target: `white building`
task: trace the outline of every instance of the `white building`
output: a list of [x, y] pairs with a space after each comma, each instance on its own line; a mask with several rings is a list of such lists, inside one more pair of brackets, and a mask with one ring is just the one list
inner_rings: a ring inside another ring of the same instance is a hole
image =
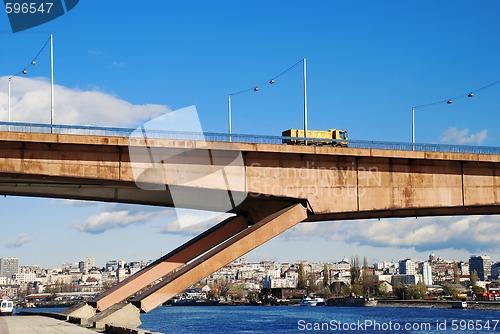
[[422, 279], [422, 275], [415, 275], [417, 274], [409, 275], [404, 275], [398, 274], [400, 275], [393, 275], [391, 285], [396, 286], [399, 284], [414, 285], [418, 284]]
[[265, 275], [271, 277], [276, 278], [280, 278], [281, 276], [281, 269], [279, 268], [277, 269], [269, 269], [265, 271]]
[[73, 279], [72, 275], [68, 274], [51, 274], [47, 276], [47, 284], [71, 284], [73, 280]]
[[393, 262], [379, 262], [374, 265], [375, 269], [379, 270], [390, 269], [388, 268], [393, 268], [395, 267], [395, 263]]
[[295, 288], [297, 284], [295, 280], [291, 279], [283, 278], [275, 278], [271, 276], [265, 276], [263, 280], [263, 287], [266, 288], [270, 289], [275, 288]]
[[334, 262], [329, 266], [332, 271], [337, 271], [335, 272], [342, 271], [350, 271], [351, 267], [349, 260], [346, 257], [339, 262]]
[[424, 262], [423, 265], [422, 269], [422, 273], [423, 281], [426, 286], [430, 286], [433, 285], [432, 273], [432, 269], [431, 265], [427, 262]]
[[385, 281], [391, 283], [392, 279], [392, 276], [394, 275], [375, 275], [375, 277], [378, 282], [382, 282]]
[[36, 281], [37, 277], [36, 273], [18, 273], [14, 275], [14, 278], [18, 285], [19, 284], [28, 283], [32, 283]]
[[0, 286], [4, 286], [13, 284], [11, 278], [7, 278], [7, 277], [0, 276]]
[[415, 262], [414, 262], [410, 259], [409, 258], [399, 261], [399, 274], [402, 275], [414, 275], [417, 273], [416, 270]]

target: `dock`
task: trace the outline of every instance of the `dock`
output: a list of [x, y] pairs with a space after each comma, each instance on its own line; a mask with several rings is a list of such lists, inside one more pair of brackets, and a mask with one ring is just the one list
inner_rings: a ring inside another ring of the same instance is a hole
[[32, 316], [8, 316], [0, 317], [0, 334], [14, 334], [18, 333], [29, 334], [51, 334], [55, 333], [66, 334], [95, 334], [96, 332], [92, 330], [78, 326], [78, 325], [55, 319], [48, 317], [34, 315]]

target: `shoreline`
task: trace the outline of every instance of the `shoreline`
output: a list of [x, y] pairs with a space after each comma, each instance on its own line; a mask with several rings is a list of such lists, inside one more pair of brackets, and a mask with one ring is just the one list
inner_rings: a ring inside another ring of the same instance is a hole
[[[323, 306], [329, 307], [383, 307], [406, 308], [454, 308], [452, 307], [461, 301], [437, 300], [377, 300], [377, 303], [373, 305], [368, 305], [364, 303], [344, 305], [340, 304], [328, 304]], [[163, 306], [176, 307], [211, 306], [222, 306], [227, 307], [236, 306], [240, 307], [249, 306], [263, 306], [268, 307], [291, 306], [301, 306], [297, 303], [275, 304], [249, 304], [242, 303], [232, 304], [220, 303], [222, 304], [212, 303], [194, 303], [189, 303], [173, 305], [165, 305]], [[488, 310], [500, 310], [500, 302], [496, 301], [467, 301], [467, 309]], [[318, 307], [323, 307], [321, 306], [315, 306]]]
[[[460, 301], [436, 300], [385, 300], [378, 300], [376, 305], [355, 304], [355, 305], [340, 305], [329, 304], [323, 306], [330, 307], [384, 307], [407, 308], [450, 308]], [[267, 307], [280, 306], [295, 306], [299, 307], [300, 305], [296, 303], [286, 304], [276, 304], [272, 305], [235, 303], [237, 304], [223, 303], [184, 303], [186, 304], [168, 305], [163, 305], [163, 307], [177, 307], [216, 306], [222, 306], [227, 307], [236, 306], [240, 307], [245, 306], [263, 306]], [[467, 309], [488, 310], [500, 310], [500, 301], [467, 301], [468, 306]], [[18, 315], [19, 313], [30, 314], [39, 313], [36, 308], [16, 308]], [[57, 306], [49, 306], [41, 307], [42, 312], [52, 309], [64, 307], [68, 305], [59, 305]]]
[[[377, 300], [377, 307], [388, 307], [411, 308], [450, 308], [454, 305], [460, 301], [441, 301], [435, 300], [431, 301], [427, 300]], [[500, 310], [500, 302], [492, 301], [467, 301], [468, 306], [467, 309], [490, 310]]]

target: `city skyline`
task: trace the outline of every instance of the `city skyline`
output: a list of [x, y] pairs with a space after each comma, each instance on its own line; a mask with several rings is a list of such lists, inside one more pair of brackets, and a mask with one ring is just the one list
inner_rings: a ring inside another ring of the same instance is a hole
[[[318, 287], [328, 281], [332, 284], [343, 282], [350, 286], [356, 279], [356, 273], [363, 273], [363, 277], [370, 274], [377, 280], [368, 279], [365, 283], [376, 282], [378, 287], [383, 286], [391, 291], [400, 284], [416, 285], [423, 282], [429, 291], [436, 291], [440, 286], [445, 287], [451, 283], [464, 285], [461, 289], [467, 289], [467, 284], [480, 281], [480, 286], [487, 286], [490, 282], [494, 288], [498, 283], [500, 262], [492, 262], [488, 255], [477, 256], [471, 255], [468, 261], [453, 261], [441, 258], [432, 252], [427, 259], [414, 261], [408, 258], [368, 264], [366, 258], [361, 259], [357, 256], [331, 262], [318, 262], [303, 260], [292, 262], [283, 262], [267, 261], [253, 262], [243, 257], [235, 260], [203, 278], [192, 286], [210, 284], [209, 289], [229, 280], [242, 288], [256, 290], [262, 288], [299, 288], [299, 271], [304, 270], [308, 273], [314, 273], [316, 278], [310, 282], [312, 287]], [[146, 267], [150, 262], [118, 260], [107, 260], [104, 266], [96, 265], [94, 258], [88, 257], [76, 262], [63, 264], [57, 268], [46, 268], [30, 265], [20, 265], [20, 258], [0, 258], [0, 285], [4, 293], [13, 293], [14, 289], [28, 295], [29, 290], [40, 293], [62, 289], [62, 285], [66, 284], [67, 292], [98, 292], [111, 281], [121, 281]]]
[[[500, 146], [500, 135], [494, 119], [498, 118], [500, 85], [494, 85], [475, 93], [473, 98], [462, 98], [465, 94], [500, 80], [498, 61], [500, 54], [500, 25], [495, 15], [500, 9], [497, 1], [482, 1], [472, 6], [466, 1], [447, 1], [425, 4], [388, 2], [383, 5], [366, 1], [355, 4], [339, 2], [260, 1], [249, 3], [187, 1], [183, 3], [145, 1], [139, 6], [87, 0], [58, 19], [24, 32], [13, 34], [4, 15], [0, 18], [0, 120], [7, 121], [8, 78], [24, 69], [52, 33], [54, 37], [55, 61], [55, 123], [104, 126], [131, 127], [172, 110], [195, 105], [205, 132], [228, 132], [227, 96], [264, 82], [302, 59], [307, 57], [309, 129], [345, 128], [351, 139], [403, 142], [411, 142], [411, 107], [415, 106], [416, 142]], [[194, 225], [181, 229], [173, 209], [119, 204], [6, 196], [0, 199], [2, 214], [2, 235], [0, 255], [23, 257], [28, 263], [49, 266], [88, 256], [137, 260], [158, 258], [215, 223], [216, 215], [195, 211], [187, 212]], [[302, 223], [248, 254], [247, 258], [291, 261], [302, 258], [322, 260], [342, 258], [348, 254], [368, 254], [372, 262], [397, 256], [421, 258], [434, 251], [446, 258], [463, 258], [471, 254], [487, 254], [500, 259], [500, 216], [437, 217]], [[302, 127], [303, 90], [301, 66], [295, 66], [271, 84], [235, 96], [232, 100], [233, 133], [280, 135], [284, 129]], [[50, 123], [49, 55], [46, 47], [26, 73], [12, 78], [11, 121]], [[458, 97], [452, 104], [434, 102]]]
[[[362, 264], [366, 258], [369, 267], [375, 267], [381, 264], [392, 264], [397, 266], [401, 272], [407, 273], [408, 269], [406, 263], [410, 261], [410, 266], [409, 273], [414, 274], [416, 270], [414, 263], [441, 261], [459, 263], [468, 263], [471, 261], [477, 261], [478, 258], [487, 258], [489, 266], [496, 263], [500, 264], [500, 260], [492, 259], [488, 254], [470, 254], [468, 258], [464, 259], [447, 259], [432, 252], [425, 258], [414, 258], [406, 257], [387, 259], [382, 259], [376, 262], [370, 262], [366, 255], [358, 254], [352, 254], [326, 261], [312, 261], [305, 258], [289, 261], [265, 260], [267, 259], [253, 260], [245, 256], [239, 257], [227, 265], [241, 262], [250, 263], [256, 263], [269, 262], [298, 264], [299, 263], [340, 263], [348, 261], [351, 265], [353, 261]], [[97, 258], [90, 256], [66, 262], [50, 267], [41, 266], [35, 263], [23, 263], [21, 258], [14, 256], [7, 257], [0, 254], [0, 260], [6, 260], [10, 263], [15, 262], [17, 267], [38, 267], [42, 269], [51, 270], [75, 265], [84, 264], [85, 268], [102, 268], [106, 267], [111, 263], [149, 263], [157, 259], [127, 259], [117, 258], [109, 259]], [[0, 278], [1, 272], [3, 262], [0, 261]]]

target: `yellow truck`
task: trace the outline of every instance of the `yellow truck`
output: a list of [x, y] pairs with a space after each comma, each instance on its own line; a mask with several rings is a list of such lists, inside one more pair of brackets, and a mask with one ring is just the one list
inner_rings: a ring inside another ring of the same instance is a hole
[[348, 136], [347, 131], [343, 130], [333, 129], [327, 131], [307, 130], [307, 141], [305, 141], [304, 136], [304, 130], [289, 129], [282, 132], [282, 137], [290, 137], [283, 139], [283, 143], [293, 145], [314, 145], [321, 146], [326, 145], [346, 147], [348, 146]]

